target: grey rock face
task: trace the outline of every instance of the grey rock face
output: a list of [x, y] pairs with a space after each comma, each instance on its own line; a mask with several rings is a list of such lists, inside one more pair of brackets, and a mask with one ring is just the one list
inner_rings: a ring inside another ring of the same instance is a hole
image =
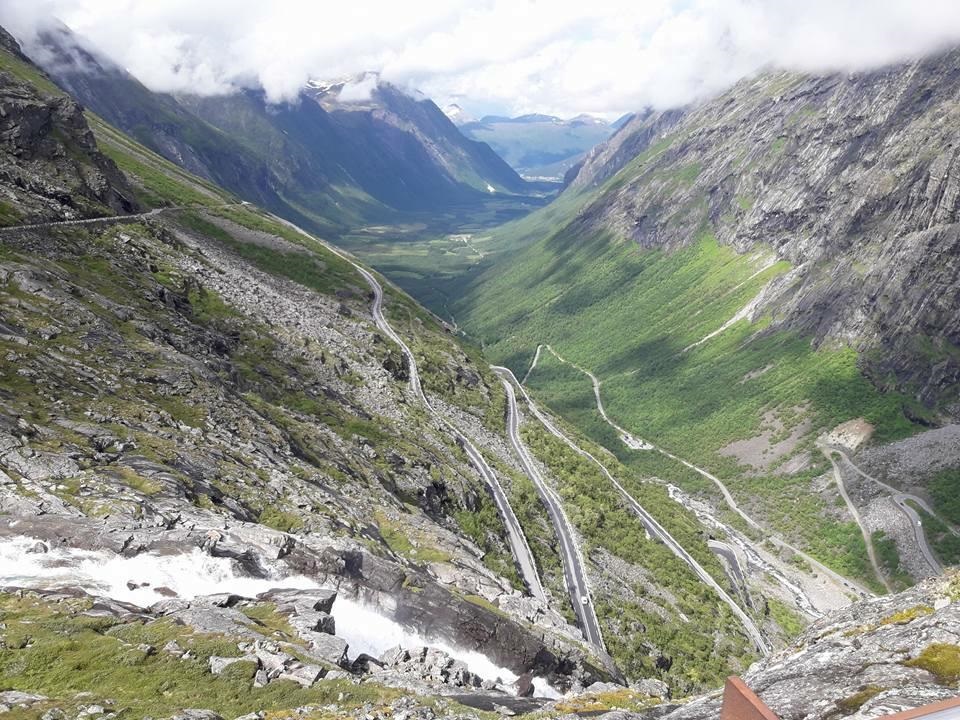
[[341, 665], [346, 664], [348, 644], [342, 638], [317, 632], [301, 633], [307, 639], [310, 654], [335, 665]]
[[[854, 717], [864, 720], [917, 707], [957, 696], [957, 679], [947, 665], [933, 659], [937, 653], [946, 658], [960, 658], [960, 575], [953, 571], [942, 577], [931, 579], [904, 593], [860, 602], [815, 622], [793, 646], [754, 665], [744, 676], [745, 681], [782, 720], [819, 720], [829, 718]], [[696, 720], [719, 717], [720, 699], [718, 694], [682, 706], [667, 716], [672, 720]]]
[[[18, 82], [8, 73], [4, 73], [0, 85], [0, 185], [37, 219], [56, 219], [132, 212], [139, 208], [124, 177], [113, 162], [99, 152], [81, 107], [66, 95], [42, 96], [30, 85]], [[16, 44], [4, 30], [7, 47], [16, 48]]]
[[670, 699], [671, 695], [669, 687], [662, 681], [655, 679], [643, 679], [631, 684], [631, 688], [646, 695], [666, 700]]
[[210, 672], [215, 675], [219, 675], [230, 666], [238, 662], [258, 662], [257, 656], [251, 655], [246, 656], [225, 658], [227, 657], [210, 656], [209, 660]]
[[46, 697], [42, 695], [11, 690], [9, 691], [0, 692], [0, 706], [6, 706], [7, 708], [22, 707], [27, 707], [47, 699]]
[[372, 666], [371, 671], [378, 680], [390, 683], [404, 682], [404, 679], [427, 682], [433, 685], [442, 685], [457, 688], [473, 689], [482, 687], [482, 679], [470, 671], [462, 661], [455, 660], [444, 652], [433, 648], [422, 647], [406, 649], [398, 647], [387, 651], [380, 658], [382, 666]]
[[334, 589], [320, 589], [302, 590], [280, 589], [259, 594], [257, 599], [276, 603], [279, 611], [285, 612], [289, 607], [301, 611], [312, 610], [322, 614], [329, 614], [332, 610], [337, 593]]
[[606, 145], [592, 151], [574, 184], [586, 188], [612, 176], [639, 156], [641, 160], [626, 170], [622, 185], [583, 209], [573, 225], [578, 232], [610, 231], [645, 248], [676, 248], [696, 241], [705, 225], [713, 229], [719, 242], [743, 254], [769, 247], [794, 270], [771, 283], [751, 311], [750, 318], [771, 314], [773, 327], [804, 332], [820, 343], [843, 344], [865, 352], [864, 367], [878, 385], [908, 390], [927, 406], [954, 414], [960, 380], [960, 364], [954, 350], [960, 342], [960, 285], [956, 281], [960, 259], [960, 232], [957, 228], [960, 172], [955, 145], [955, 122], [947, 121], [960, 97], [959, 50], [924, 60], [865, 73], [819, 76], [778, 73], [745, 80], [717, 98], [684, 111], [637, 116]]

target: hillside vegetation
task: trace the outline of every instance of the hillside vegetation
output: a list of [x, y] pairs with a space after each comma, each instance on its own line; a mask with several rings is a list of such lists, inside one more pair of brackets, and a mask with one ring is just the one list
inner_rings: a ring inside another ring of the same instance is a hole
[[[936, 197], [920, 196], [890, 182], [891, 169], [909, 162], [911, 187], [935, 181], [939, 159], [931, 148], [914, 155], [879, 138], [896, 137], [913, 147], [941, 131], [919, 107], [953, 108], [960, 89], [948, 71], [954, 54], [846, 79], [776, 74], [742, 84], [682, 116], [639, 117], [588, 159], [581, 173], [589, 182], [574, 183], [553, 205], [497, 230], [488, 245], [501, 251], [449, 286], [450, 312], [490, 357], [524, 376], [539, 345], [548, 343], [563, 359], [598, 376], [605, 409], [617, 424], [724, 478], [742, 505], [835, 569], [875, 584], [855, 524], [834, 509], [838, 497], [818, 480], [829, 468], [815, 446], [817, 436], [843, 422], [860, 417], [872, 426], [875, 444], [896, 440], [953, 417], [959, 335], [948, 309], [951, 300], [929, 290], [953, 271], [955, 233]], [[597, 413], [588, 378], [542, 353], [540, 365], [527, 379], [558, 410], [632, 466], [716, 500], [712, 484], [674, 463], [629, 450]], [[820, 207], [817, 200], [846, 172], [869, 198]], [[849, 148], [846, 153], [817, 154], [825, 141]], [[879, 104], [870, 119], [856, 113], [863, 101]], [[856, 143], [857, 133], [867, 133], [868, 143]], [[932, 257], [950, 258], [934, 268]], [[616, 147], [635, 149], [627, 158]]]

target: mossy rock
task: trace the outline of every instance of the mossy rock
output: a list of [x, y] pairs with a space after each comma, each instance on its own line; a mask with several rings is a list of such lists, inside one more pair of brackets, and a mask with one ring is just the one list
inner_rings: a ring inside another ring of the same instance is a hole
[[855, 693], [836, 702], [836, 710], [832, 715], [841, 716], [847, 716], [855, 713], [866, 703], [885, 689], [879, 686], [870, 684], [864, 687]]
[[918, 605], [897, 612], [881, 620], [881, 625], [900, 625], [909, 623], [918, 618], [928, 616], [934, 612], [934, 608], [927, 605]]
[[954, 688], [960, 680], [960, 646], [943, 643], [935, 643], [926, 647], [917, 658], [904, 662], [905, 666], [923, 669], [934, 675], [940, 683]]

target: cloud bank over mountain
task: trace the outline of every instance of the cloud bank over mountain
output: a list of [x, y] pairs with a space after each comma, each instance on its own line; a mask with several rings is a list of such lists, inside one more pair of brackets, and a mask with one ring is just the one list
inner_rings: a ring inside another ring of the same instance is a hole
[[864, 69], [920, 55], [960, 41], [960, 5], [950, 0], [809, 0], [803, 4], [785, 0], [592, 0], [487, 0], [435, 2], [431, 0], [323, 2], [296, 0], [268, 3], [257, 0], [168, 0], [146, 3], [135, 0], [6, 0], [0, 8], [0, 21], [29, 46], [37, 29], [57, 18], [88, 39], [154, 90], [214, 94], [246, 87], [263, 87], [273, 101], [291, 99], [309, 78], [331, 79], [375, 69], [387, 80], [421, 90], [441, 103], [457, 102], [475, 114], [543, 112], [565, 116], [586, 112], [611, 116], [646, 106], [662, 108], [684, 104], [713, 94], [746, 75], [767, 67], [812, 71]]

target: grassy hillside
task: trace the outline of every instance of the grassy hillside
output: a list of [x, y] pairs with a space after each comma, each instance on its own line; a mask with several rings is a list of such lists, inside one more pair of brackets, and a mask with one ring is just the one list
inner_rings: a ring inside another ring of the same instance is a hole
[[[548, 235], [552, 221], [543, 210], [511, 226], [521, 248], [474, 281], [468, 294], [453, 306], [458, 320], [484, 347], [489, 357], [524, 375], [539, 344], [548, 343], [565, 359], [597, 375], [606, 410], [621, 426], [729, 479], [734, 495], [776, 528], [806, 545], [815, 556], [839, 570], [869, 580], [870, 573], [855, 525], [834, 520], [810, 484], [828, 466], [814, 449], [814, 439], [824, 429], [861, 416], [876, 426], [876, 439], [887, 440], [910, 434], [915, 428], [902, 413], [908, 397], [879, 391], [859, 372], [856, 352], [843, 347], [813, 347], [808, 337], [769, 330], [769, 315], [749, 319], [743, 311], [769, 281], [790, 270], [768, 250], [741, 255], [721, 245], [705, 230], [696, 242], [679, 251], [645, 250], [607, 234], [583, 234], [575, 221]], [[545, 353], [528, 382], [556, 409], [638, 469], [654, 472], [693, 491], [711, 493], [710, 485], [675, 463], [650, 462], [639, 453], [628, 451], [611, 428], [598, 416], [588, 378]], [[789, 447], [757, 469], [727, 450], [733, 441], [758, 437], [767, 430], [768, 446], [790, 438]], [[785, 513], [782, 498], [793, 498], [795, 505]], [[565, 207], [546, 209], [563, 220]]]
[[[640, 520], [626, 509], [596, 465], [576, 453], [533, 422], [522, 430], [525, 443], [554, 477], [571, 520], [585, 541], [584, 554], [594, 559], [615, 557], [617, 564], [602, 562], [594, 577], [596, 608], [610, 653], [625, 672], [632, 677], [661, 677], [679, 694], [688, 694], [699, 687], [719, 685], [731, 670], [741, 672], [753, 661], [752, 646], [727, 606], [660, 542], [647, 538]], [[697, 522], [666, 497], [665, 489], [644, 483], [630, 482], [631, 490], [643, 504], [664, 519], [681, 543], [702, 561], [715, 577], [725, 582], [722, 567], [708, 550]], [[673, 663], [665, 667], [657, 658], [669, 657]], [[620, 478], [632, 475], [616, 465]]]
[[[860, 75], [815, 77], [773, 73], [746, 81], [681, 116], [655, 115], [590, 160], [580, 175], [592, 180], [570, 188], [553, 204], [491, 234], [489, 255], [470, 274], [447, 284], [451, 314], [491, 357], [524, 377], [539, 345], [551, 345], [527, 380], [558, 411], [640, 474], [660, 477], [711, 500], [721, 513], [726, 509], [712, 482], [659, 454], [630, 449], [597, 410], [588, 372], [597, 377], [605, 410], [616, 424], [723, 478], [739, 504], [754, 517], [832, 567], [876, 587], [862, 538], [833, 486], [816, 439], [843, 422], [862, 417], [878, 444], [956, 419], [956, 361], [960, 339], [955, 311], [956, 235], [937, 198], [922, 189], [939, 176], [930, 147], [944, 126], [938, 118], [956, 108], [955, 52], [909, 65]], [[884, 536], [876, 540], [893, 584], [901, 583], [896, 544]], [[938, 478], [934, 503], [949, 508], [947, 480]], [[883, 112], [863, 115], [868, 103], [885, 103]]]

